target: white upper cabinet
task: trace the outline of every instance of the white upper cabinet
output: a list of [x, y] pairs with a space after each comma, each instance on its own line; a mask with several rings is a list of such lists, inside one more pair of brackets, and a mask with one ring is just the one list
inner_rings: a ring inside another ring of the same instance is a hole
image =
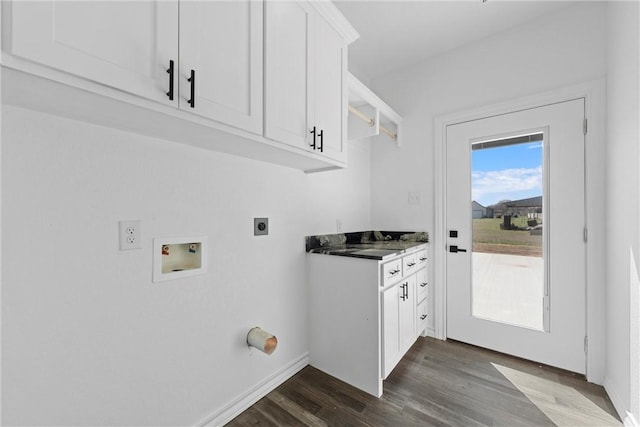
[[11, 37], [7, 40], [12, 54], [159, 102], [172, 104], [176, 103], [177, 97], [172, 102], [167, 94], [170, 88], [170, 75], [168, 71], [171, 59], [177, 67], [178, 53], [178, 1], [159, 0], [155, 1], [119, 1], [113, 2], [91, 1], [15, 1], [11, 3]]
[[[263, 50], [263, 2], [248, 0], [236, 0], [234, 1], [214, 1], [206, 2], [186, 1], [180, 2], [180, 108], [255, 133], [262, 134]], [[196, 79], [191, 79], [192, 71]]]
[[305, 2], [275, 1], [266, 3], [265, 54], [265, 136], [338, 161], [346, 161], [345, 139], [346, 113], [346, 41], [315, 9]]
[[313, 93], [312, 99], [314, 108], [309, 109], [315, 113], [312, 122], [323, 134], [321, 143], [323, 155], [338, 160], [346, 160], [346, 127], [348, 94], [346, 84], [347, 60], [347, 48], [344, 40], [323, 18], [318, 17], [315, 22], [314, 30], [315, 50], [313, 57], [314, 74], [312, 83]]
[[310, 149], [309, 144], [308, 82], [309, 63], [311, 58], [309, 50], [309, 38], [313, 17], [311, 7], [304, 2], [275, 1], [266, 3], [265, 53], [265, 136], [305, 150]]
[[[0, 1], [2, 12], [2, 59], [4, 68], [25, 72], [30, 79], [45, 78], [25, 87], [7, 92], [6, 101], [18, 105], [47, 109], [70, 117], [127, 129], [176, 141], [311, 171], [346, 167], [347, 69], [347, 45], [359, 36], [332, 2], [323, 0], [294, 1], [272, 0], [195, 1], [191, 0], [103, 0], [81, 1], [55, 0], [33, 1]], [[105, 111], [86, 110], [87, 100], [77, 101], [87, 94], [100, 97]], [[41, 96], [42, 92], [52, 93], [60, 88], [59, 83], [64, 85], [54, 100]], [[106, 108], [107, 99], [116, 103]], [[48, 83], [52, 88], [40, 87]]]

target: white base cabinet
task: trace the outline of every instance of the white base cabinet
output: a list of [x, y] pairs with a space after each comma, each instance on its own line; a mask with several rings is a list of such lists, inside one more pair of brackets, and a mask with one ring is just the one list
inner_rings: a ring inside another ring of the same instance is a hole
[[393, 369], [415, 341], [417, 336], [416, 331], [415, 312], [416, 314], [415, 274], [405, 279], [383, 291], [382, 303], [383, 329], [383, 342], [382, 375], [385, 380]]
[[418, 321], [418, 277], [426, 268], [426, 244], [411, 249], [401, 256], [382, 261], [311, 253], [307, 255], [307, 269], [309, 289], [309, 334], [310, 364], [315, 367], [377, 397], [383, 394], [383, 381], [391, 372], [423, 330]]

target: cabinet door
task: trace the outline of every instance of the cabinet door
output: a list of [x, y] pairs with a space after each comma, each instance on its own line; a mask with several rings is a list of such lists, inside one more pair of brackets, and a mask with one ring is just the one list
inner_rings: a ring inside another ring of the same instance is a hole
[[341, 36], [322, 17], [317, 17], [314, 28], [315, 53], [313, 57], [313, 69], [312, 86], [313, 90], [312, 103], [313, 116], [310, 123], [322, 131], [322, 155], [341, 161], [346, 161], [346, 152], [344, 144], [346, 143], [347, 98], [346, 81], [346, 46]]
[[265, 36], [265, 137], [310, 151], [309, 143], [308, 98], [309, 61], [311, 54], [309, 44], [313, 15], [308, 5], [302, 2], [284, 1], [270, 1], [266, 3]]
[[408, 278], [401, 281], [401, 285], [404, 284], [404, 298], [400, 298], [399, 318], [398, 322], [399, 328], [399, 341], [400, 353], [403, 354], [408, 350], [415, 341], [417, 337], [415, 332], [416, 328], [416, 276], [414, 274]]
[[[262, 134], [263, 107], [262, 103], [263, 53], [263, 5], [261, 1], [247, 0], [236, 0], [232, 1], [184, 1], [180, 3], [180, 108], [252, 132]], [[192, 83], [188, 81], [192, 69], [195, 75], [193, 102], [190, 102]]]
[[169, 61], [174, 60], [177, 66], [178, 44], [178, 0], [112, 1], [58, 1], [13, 1], [10, 10], [11, 24], [10, 52], [15, 55], [128, 92], [163, 103], [176, 104], [167, 95], [169, 88]]
[[383, 292], [382, 302], [383, 306], [382, 309], [383, 319], [382, 318], [383, 327], [382, 335], [383, 343], [382, 377], [387, 379], [387, 377], [400, 359], [399, 344], [399, 327], [398, 323], [399, 315], [400, 299], [402, 291], [399, 284], [391, 287]]

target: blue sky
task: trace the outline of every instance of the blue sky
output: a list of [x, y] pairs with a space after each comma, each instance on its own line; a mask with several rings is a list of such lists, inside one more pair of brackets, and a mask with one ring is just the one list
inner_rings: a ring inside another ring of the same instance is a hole
[[542, 142], [534, 142], [511, 145], [503, 147], [483, 149], [472, 151], [472, 198], [484, 206], [488, 206], [505, 199], [514, 200], [538, 196], [542, 195], [542, 186], [543, 182], [542, 171]]

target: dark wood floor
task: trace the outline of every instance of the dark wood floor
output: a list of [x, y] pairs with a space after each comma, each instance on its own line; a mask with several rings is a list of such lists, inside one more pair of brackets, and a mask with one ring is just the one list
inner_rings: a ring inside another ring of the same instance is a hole
[[545, 426], [549, 425], [598, 426], [622, 425], [602, 387], [588, 383], [579, 375], [457, 342], [436, 340], [431, 338], [420, 338], [384, 383], [384, 394], [379, 400], [312, 367], [308, 366], [230, 422], [228, 426], [406, 426]]

